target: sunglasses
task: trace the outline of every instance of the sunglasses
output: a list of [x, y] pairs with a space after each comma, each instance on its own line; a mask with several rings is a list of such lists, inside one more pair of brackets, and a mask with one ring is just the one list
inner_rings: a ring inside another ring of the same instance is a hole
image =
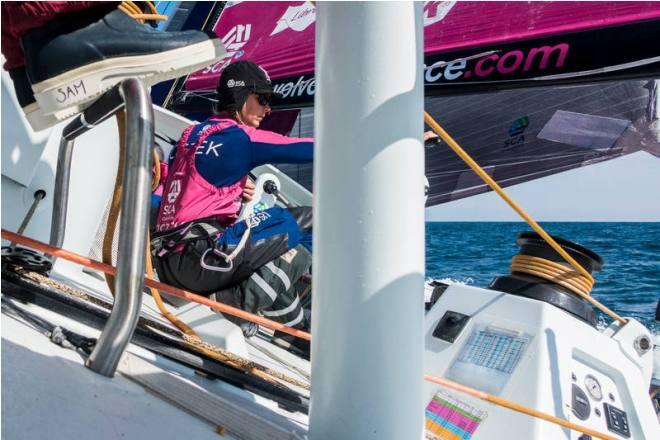
[[268, 94], [256, 94], [258, 102], [261, 106], [270, 106], [270, 105], [272, 101], [272, 95]]

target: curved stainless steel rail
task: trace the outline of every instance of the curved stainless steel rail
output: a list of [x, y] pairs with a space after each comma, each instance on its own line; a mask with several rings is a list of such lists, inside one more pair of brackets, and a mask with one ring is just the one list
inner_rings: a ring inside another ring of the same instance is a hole
[[96, 372], [109, 377], [113, 376], [122, 355], [132, 336], [140, 314], [145, 267], [145, 250], [148, 227], [148, 217], [152, 162], [151, 148], [154, 144], [154, 116], [150, 96], [144, 85], [138, 79], [126, 79], [116, 88], [107, 93], [64, 129], [58, 160], [53, 217], [51, 227], [51, 244], [59, 246], [63, 243], [66, 219], [66, 208], [72, 152], [75, 138], [114, 114], [122, 105], [126, 106], [126, 151], [121, 208], [122, 215], [120, 220], [117, 271], [115, 279], [115, 295], [113, 309], [93, 351], [87, 361], [86, 366]]
[[[71, 164], [75, 140], [66, 138], [64, 135], [61, 140], [58, 154], [54, 192], [50, 236], [50, 244], [56, 247], [60, 247], [63, 245], [67, 211]], [[50, 261], [54, 262], [56, 257], [52, 256]]]
[[[52, 246], [61, 247], [64, 240], [69, 190], [70, 172], [74, 147], [76, 138], [115, 114], [118, 110], [124, 106], [124, 101], [119, 91], [120, 86], [116, 86], [96, 101], [80, 115], [64, 128], [58, 154], [53, 201], [53, 213], [51, 221], [50, 242]], [[150, 97], [148, 98], [151, 105]], [[54, 261], [55, 257], [50, 260]]]

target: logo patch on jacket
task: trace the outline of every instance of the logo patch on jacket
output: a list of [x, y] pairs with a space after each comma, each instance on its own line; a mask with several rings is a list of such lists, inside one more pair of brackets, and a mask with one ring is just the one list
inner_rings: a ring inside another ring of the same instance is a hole
[[291, 249], [280, 257], [288, 263], [291, 264], [298, 252], [294, 247], [293, 249]]

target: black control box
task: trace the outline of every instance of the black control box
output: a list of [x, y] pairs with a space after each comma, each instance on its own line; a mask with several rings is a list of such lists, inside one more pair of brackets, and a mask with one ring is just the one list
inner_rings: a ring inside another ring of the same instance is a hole
[[627, 438], [631, 436], [628, 422], [626, 412], [611, 405], [604, 403], [605, 414], [606, 418], [607, 428], [611, 431], [621, 435]]
[[468, 322], [470, 318], [469, 316], [458, 312], [450, 311], [446, 311], [445, 313], [436, 326], [432, 335], [435, 337], [446, 341], [452, 343], [456, 340], [459, 335]]

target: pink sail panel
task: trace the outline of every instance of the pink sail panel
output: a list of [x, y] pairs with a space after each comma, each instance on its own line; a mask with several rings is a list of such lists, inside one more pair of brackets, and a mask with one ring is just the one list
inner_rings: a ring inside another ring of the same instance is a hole
[[607, 1], [589, 2], [469, 2], [431, 1], [424, 4], [425, 38], [425, 53], [433, 53], [471, 47], [486, 46], [494, 43], [514, 41], [560, 34], [570, 32], [660, 18], [660, 2], [613, 2]]
[[298, 1], [290, 2], [257, 2], [241, 2], [225, 8], [214, 31], [223, 41], [228, 52], [227, 56], [215, 64], [191, 75], [184, 86], [187, 91], [215, 89], [220, 74], [226, 65], [240, 59], [247, 59], [259, 64], [274, 78], [314, 71], [314, 36], [316, 9], [311, 3]]
[[[432, 54], [522, 40], [660, 18], [660, 2], [478, 2], [430, 1], [424, 4], [425, 54]], [[240, 59], [248, 59], [262, 65], [273, 78], [279, 78], [314, 73], [314, 41], [316, 9], [310, 2], [294, 1], [290, 2], [242, 2], [227, 6], [213, 31], [222, 38], [229, 54], [216, 64], [190, 75], [184, 87], [186, 91], [214, 90], [223, 67], [231, 62]]]

